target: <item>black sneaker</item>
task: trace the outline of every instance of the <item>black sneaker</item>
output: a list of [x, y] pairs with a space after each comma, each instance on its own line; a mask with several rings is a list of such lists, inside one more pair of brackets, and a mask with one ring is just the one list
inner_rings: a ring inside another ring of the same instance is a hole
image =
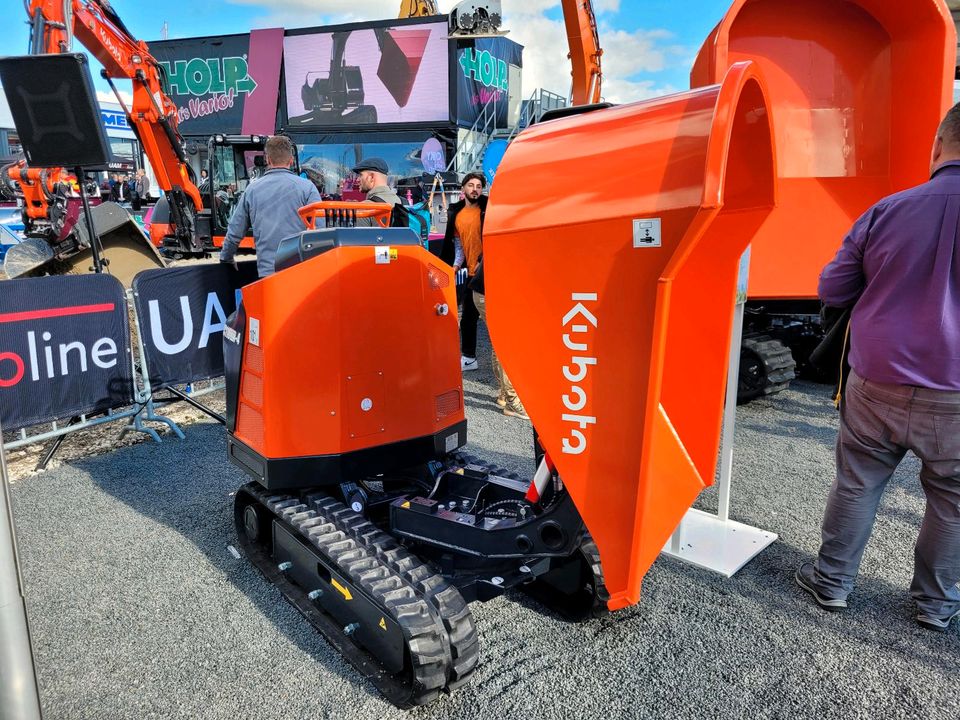
[[944, 618], [934, 616], [923, 613], [918, 614], [916, 618], [918, 624], [922, 627], [926, 629], [938, 632], [946, 632], [949, 628], [951, 621], [955, 618], [960, 617], [960, 608], [956, 612]]
[[795, 573], [795, 580], [798, 586], [810, 594], [823, 609], [830, 611], [834, 611], [847, 608], [847, 601], [844, 599], [835, 599], [822, 596], [818, 591], [813, 583], [812, 577], [814, 568], [811, 562], [802, 563]]

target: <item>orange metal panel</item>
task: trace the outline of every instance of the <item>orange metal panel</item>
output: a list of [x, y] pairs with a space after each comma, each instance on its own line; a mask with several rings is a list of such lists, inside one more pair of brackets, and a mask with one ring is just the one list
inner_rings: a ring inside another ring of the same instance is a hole
[[719, 83], [732, 63], [748, 60], [758, 63], [767, 82], [775, 130], [781, 202], [759, 230], [752, 245], [749, 298], [815, 298], [819, 272], [835, 253], [847, 229], [857, 217], [882, 196], [927, 180], [930, 147], [935, 129], [951, 103], [956, 49], [955, 27], [944, 0], [735, 0], [724, 18], [703, 44], [691, 74], [691, 87]]
[[[389, 262], [376, 262], [377, 247], [340, 247], [244, 287], [242, 296], [248, 324], [243, 368], [249, 373], [256, 368], [262, 384], [244, 383], [240, 403], [260, 401], [264, 427], [262, 439], [247, 434], [241, 422], [235, 435], [268, 459], [338, 454], [433, 434], [464, 418], [458, 344], [455, 288], [449, 267], [439, 268], [434, 256], [419, 246], [395, 246]], [[437, 398], [451, 393], [458, 399], [454, 406], [446, 404], [444, 417], [438, 417]], [[250, 326], [258, 324], [257, 345], [251, 344]], [[440, 316], [436, 306], [445, 304], [454, 311]], [[438, 282], [438, 273], [443, 273], [445, 282]]]
[[[612, 610], [638, 601], [642, 577], [699, 491], [713, 481], [720, 429], [738, 258], [775, 203], [773, 139], [762, 79], [752, 63], [737, 63], [721, 85], [539, 124], [522, 133], [508, 150], [493, 185], [485, 228], [485, 272], [491, 335], [503, 363], [600, 550]], [[627, 168], [630, 181], [613, 189], [575, 180]], [[661, 244], [645, 242], [642, 224], [635, 240], [634, 221], [660, 220]]]

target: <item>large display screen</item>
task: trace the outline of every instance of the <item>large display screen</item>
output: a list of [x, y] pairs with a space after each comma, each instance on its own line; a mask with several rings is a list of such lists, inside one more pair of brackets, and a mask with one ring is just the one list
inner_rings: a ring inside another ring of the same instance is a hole
[[456, 120], [461, 126], [470, 127], [477, 121], [485, 107], [496, 116], [496, 126], [502, 128], [509, 127], [509, 113], [511, 101], [520, 102], [520, 70], [522, 66], [522, 56], [523, 46], [506, 38], [496, 37], [461, 40], [457, 42], [455, 74], [457, 78], [457, 105]]
[[284, 39], [284, 68], [288, 129], [293, 132], [303, 128], [342, 125], [367, 125], [450, 121], [447, 30], [445, 21], [348, 29], [337, 31], [287, 35]]

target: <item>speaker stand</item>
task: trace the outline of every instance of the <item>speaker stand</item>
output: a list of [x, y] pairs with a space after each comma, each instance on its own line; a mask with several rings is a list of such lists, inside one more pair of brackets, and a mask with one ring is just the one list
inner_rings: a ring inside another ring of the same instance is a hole
[[90, 207], [85, 188], [85, 175], [81, 166], [77, 166], [74, 171], [77, 178], [87, 230], [91, 245], [93, 264], [92, 270], [96, 273], [102, 273], [105, 266], [110, 261], [104, 261], [100, 253], [100, 242], [95, 230], [95, 226], [92, 219]]

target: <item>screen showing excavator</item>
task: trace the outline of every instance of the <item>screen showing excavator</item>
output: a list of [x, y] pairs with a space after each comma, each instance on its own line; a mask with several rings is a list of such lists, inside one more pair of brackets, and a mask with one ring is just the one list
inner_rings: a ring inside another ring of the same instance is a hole
[[300, 34], [288, 34], [284, 39], [284, 69], [288, 128], [292, 131], [300, 128], [340, 125], [368, 125], [447, 121], [450, 115], [449, 102], [447, 27], [445, 22], [430, 22]]

